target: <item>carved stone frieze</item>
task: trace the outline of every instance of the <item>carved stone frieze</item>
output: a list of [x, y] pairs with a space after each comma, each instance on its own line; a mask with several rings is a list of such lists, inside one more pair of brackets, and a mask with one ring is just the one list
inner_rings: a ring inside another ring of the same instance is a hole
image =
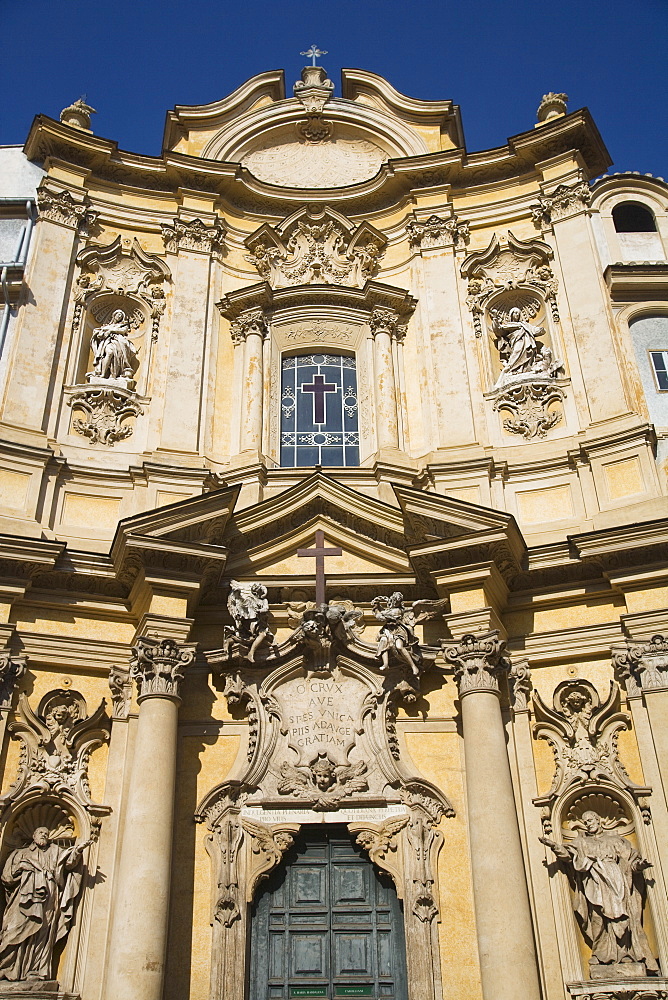
[[84, 386], [73, 387], [68, 393], [67, 402], [74, 412], [79, 411], [83, 416], [73, 416], [72, 427], [77, 433], [90, 439], [92, 444], [100, 443], [109, 447], [131, 436], [135, 426], [130, 420], [143, 414], [143, 409], [134, 393], [119, 386], [91, 383]]
[[21, 740], [21, 752], [18, 776], [11, 788], [0, 800], [3, 806], [37, 794], [68, 794], [85, 808], [92, 807], [88, 775], [88, 762], [93, 750], [109, 739], [109, 724], [103, 700], [93, 714], [89, 717], [85, 699], [76, 690], [51, 690], [41, 700], [35, 714], [26, 695], [20, 695], [16, 719], [10, 723], [8, 728], [13, 737]]
[[406, 229], [411, 247], [424, 250], [447, 247], [456, 247], [466, 244], [469, 239], [469, 222], [460, 220], [455, 216], [448, 218], [433, 215], [424, 221], [413, 219], [407, 223]]
[[549, 377], [541, 379], [527, 376], [527, 380], [512, 382], [491, 395], [493, 399], [493, 410], [498, 411], [507, 411], [512, 415], [503, 419], [503, 428], [510, 433], [520, 435], [529, 440], [545, 437], [549, 430], [561, 422], [563, 415], [561, 410], [553, 408], [554, 404], [563, 402], [565, 394], [562, 388]]
[[602, 703], [594, 685], [587, 680], [573, 679], [561, 683], [555, 688], [551, 706], [546, 705], [536, 691], [533, 696], [536, 721], [534, 732], [536, 738], [546, 740], [552, 749], [555, 760], [555, 772], [551, 789], [546, 795], [534, 801], [540, 805], [551, 804], [566, 789], [575, 784], [608, 783], [640, 795], [646, 793], [648, 789], [641, 789], [632, 782], [619, 758], [617, 744], [620, 731], [630, 728], [630, 718], [619, 709], [619, 686], [612, 682], [606, 702]]
[[570, 185], [561, 184], [548, 196], [541, 196], [538, 203], [531, 207], [532, 215], [535, 225], [539, 228], [551, 225], [555, 221], [568, 217], [576, 212], [588, 207], [591, 202], [591, 189], [584, 180]]
[[558, 284], [550, 263], [554, 255], [551, 246], [539, 240], [522, 241], [509, 232], [501, 241], [495, 234], [486, 249], [470, 253], [462, 263], [461, 274], [468, 282], [467, 305], [473, 316], [476, 336], [481, 337], [483, 332], [483, 318], [491, 299], [503, 292], [509, 293], [503, 298], [507, 308], [519, 307], [521, 312], [529, 311], [527, 319], [538, 311], [527, 297], [527, 293], [538, 293], [539, 297], [549, 304], [555, 321], [559, 320], [558, 308], [556, 296]]
[[139, 637], [133, 649], [130, 664], [131, 675], [138, 685], [139, 702], [149, 697], [163, 697], [178, 699], [180, 684], [184, 677], [183, 671], [192, 663], [195, 653], [195, 645], [178, 644], [170, 638], [158, 639]]
[[225, 224], [220, 220], [216, 220], [214, 224], [209, 226], [199, 218], [191, 220], [184, 220], [175, 217], [171, 225], [163, 224], [161, 228], [166, 252], [177, 253], [181, 250], [188, 251], [197, 251], [208, 254], [219, 253], [224, 248]]
[[356, 228], [341, 214], [326, 207], [319, 210], [307, 207], [293, 214], [275, 229], [265, 224], [244, 242], [251, 253], [245, 258], [256, 267], [260, 276], [276, 288], [310, 283], [342, 285], [360, 287], [375, 274], [388, 240], [366, 221]]
[[37, 193], [37, 199], [40, 217], [47, 220], [79, 231], [82, 236], [88, 236], [98, 217], [98, 213], [90, 209], [90, 202], [86, 197], [82, 202], [76, 201], [69, 191], [54, 191], [42, 184]]
[[656, 634], [647, 642], [628, 642], [612, 648], [612, 662], [625, 682], [627, 694], [634, 696], [646, 691], [668, 687], [668, 639], [662, 635]]
[[574, 1000], [668, 1000], [668, 979], [652, 977], [639, 982], [631, 979], [618, 979], [614, 982], [593, 982], [585, 981], [567, 984], [568, 996]]
[[7, 709], [11, 707], [14, 691], [17, 683], [25, 673], [26, 669], [26, 657], [13, 655], [9, 650], [0, 651], [0, 709]]
[[460, 697], [474, 691], [492, 691], [499, 694], [499, 677], [510, 670], [511, 664], [509, 657], [505, 653], [506, 641], [499, 638], [498, 630], [483, 634], [466, 634], [456, 645], [442, 639], [443, 652], [447, 662], [453, 664]]

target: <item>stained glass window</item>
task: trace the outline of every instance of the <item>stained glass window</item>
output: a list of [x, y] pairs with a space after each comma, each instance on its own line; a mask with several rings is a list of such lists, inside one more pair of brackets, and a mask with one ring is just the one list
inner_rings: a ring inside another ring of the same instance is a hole
[[284, 357], [282, 363], [281, 430], [281, 465], [285, 467], [306, 466], [359, 466], [358, 402], [355, 358], [351, 356], [316, 353], [307, 355]]

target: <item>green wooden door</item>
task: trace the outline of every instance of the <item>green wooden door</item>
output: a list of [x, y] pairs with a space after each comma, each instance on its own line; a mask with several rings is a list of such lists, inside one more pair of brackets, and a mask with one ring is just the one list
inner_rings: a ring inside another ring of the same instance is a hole
[[407, 1000], [404, 929], [401, 906], [390, 878], [377, 872], [343, 826], [306, 827], [281, 866], [272, 873], [255, 904], [252, 916], [249, 1000], [291, 1000], [298, 997], [369, 997], [375, 1000]]

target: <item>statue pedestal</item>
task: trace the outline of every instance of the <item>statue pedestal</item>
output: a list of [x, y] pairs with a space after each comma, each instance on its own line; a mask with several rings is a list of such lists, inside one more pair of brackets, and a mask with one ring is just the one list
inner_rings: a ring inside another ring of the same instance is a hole
[[62, 991], [58, 981], [33, 979], [16, 982], [0, 980], [0, 998], [16, 997], [22, 1000], [79, 1000], [78, 994], [67, 993]]
[[593, 980], [608, 980], [646, 978], [646, 969], [643, 963], [619, 963], [621, 964], [601, 965], [590, 965], [590, 978]]

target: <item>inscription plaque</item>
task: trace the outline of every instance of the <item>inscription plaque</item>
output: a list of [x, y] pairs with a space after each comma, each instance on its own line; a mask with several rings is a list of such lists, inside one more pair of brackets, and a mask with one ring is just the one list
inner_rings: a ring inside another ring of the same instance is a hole
[[340, 675], [337, 679], [330, 677], [293, 678], [283, 684], [277, 694], [282, 716], [283, 730], [287, 735], [288, 744], [299, 756], [298, 764], [307, 766], [320, 754], [325, 754], [336, 764], [348, 764], [348, 754], [361, 730], [361, 708], [368, 690], [363, 683], [355, 678]]

